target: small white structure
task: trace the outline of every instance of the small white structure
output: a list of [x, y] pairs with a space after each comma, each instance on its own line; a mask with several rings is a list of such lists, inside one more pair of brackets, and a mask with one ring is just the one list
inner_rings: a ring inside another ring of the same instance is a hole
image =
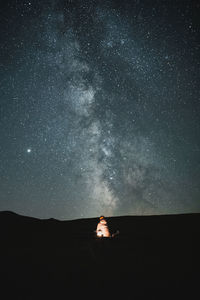
[[99, 223], [98, 223], [96, 231], [97, 237], [111, 237], [111, 235], [108, 228], [107, 221], [106, 221], [104, 216], [101, 216], [100, 219]]

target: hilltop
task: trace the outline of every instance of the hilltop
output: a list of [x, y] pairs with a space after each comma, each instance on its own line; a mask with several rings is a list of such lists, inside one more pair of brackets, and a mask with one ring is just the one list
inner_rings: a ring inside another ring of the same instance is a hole
[[106, 218], [111, 232], [119, 230], [120, 234], [113, 239], [97, 239], [94, 232], [99, 218], [71, 220], [73, 221], [60, 221], [53, 219], [44, 220], [22, 216], [9, 212], [0, 212], [2, 263], [0, 272], [5, 294], [4, 299], [15, 299], [61, 299], [69, 296], [69, 292], [73, 294], [73, 298], [77, 298], [80, 291], [84, 297], [100, 298], [105, 295], [111, 299], [121, 299], [121, 295], [126, 299], [179, 299], [187, 295], [188, 299], [192, 299], [198, 287], [198, 277], [199, 249], [198, 241], [200, 234], [200, 214], [167, 215], [157, 216], [123, 216]]

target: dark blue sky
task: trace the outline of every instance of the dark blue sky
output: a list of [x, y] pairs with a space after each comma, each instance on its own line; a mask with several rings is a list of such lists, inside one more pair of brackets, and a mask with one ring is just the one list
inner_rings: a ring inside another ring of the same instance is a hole
[[49, 0], [45, 1], [9, 1], [1, 1], [0, 52], [0, 79], [1, 85], [0, 114], [0, 210], [11, 210], [18, 213], [43, 218], [54, 217], [60, 219], [68, 219], [106, 215], [160, 214], [194, 212], [200, 212], [200, 63], [199, 59], [200, 43], [200, 6], [199, 1], [76, 1]]

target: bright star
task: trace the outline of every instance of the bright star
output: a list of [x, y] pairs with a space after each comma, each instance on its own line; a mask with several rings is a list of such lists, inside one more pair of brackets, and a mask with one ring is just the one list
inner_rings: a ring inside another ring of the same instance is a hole
[[27, 150], [27, 153], [31, 153], [31, 149], [29, 147]]

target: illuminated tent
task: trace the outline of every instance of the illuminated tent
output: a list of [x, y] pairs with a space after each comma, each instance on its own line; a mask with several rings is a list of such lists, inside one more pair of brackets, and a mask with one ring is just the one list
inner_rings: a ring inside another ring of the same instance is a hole
[[111, 235], [108, 228], [107, 222], [104, 217], [103, 215], [102, 217], [101, 215], [100, 220], [97, 226], [96, 233], [98, 237], [111, 237]]

